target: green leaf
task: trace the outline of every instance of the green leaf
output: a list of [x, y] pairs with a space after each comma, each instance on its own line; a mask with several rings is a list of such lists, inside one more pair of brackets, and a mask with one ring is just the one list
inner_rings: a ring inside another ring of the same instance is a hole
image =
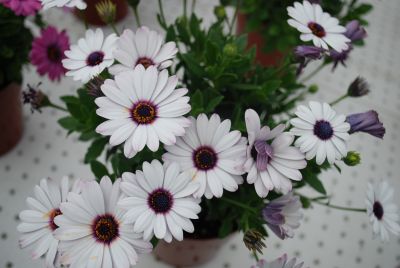
[[229, 87], [240, 90], [245, 91], [249, 91], [260, 90], [262, 87], [260, 85], [248, 84], [231, 84], [227, 87]]
[[106, 166], [99, 162], [99, 161], [94, 160], [90, 162], [91, 169], [93, 173], [97, 179], [101, 179], [104, 176], [109, 176], [108, 170], [107, 170]]
[[63, 118], [62, 118], [58, 120], [58, 123], [64, 128], [68, 130], [73, 131], [77, 130], [80, 124], [79, 123], [74, 117], [68, 116]]
[[192, 115], [196, 115], [202, 112], [203, 112], [204, 102], [204, 100], [202, 92], [200, 90], [196, 90], [194, 94], [192, 95], [191, 100], [191, 104], [192, 108], [191, 113]]
[[281, 80], [270, 80], [266, 82], [265, 82], [262, 87], [263, 87], [263, 91], [266, 92], [270, 93], [278, 89], [279, 89], [279, 88], [281, 84]]
[[314, 189], [320, 193], [324, 195], [327, 193], [322, 183], [317, 176], [318, 175], [313, 174], [309, 172], [308, 171], [306, 175], [305, 173], [303, 177], [307, 184], [311, 186]]
[[196, 76], [202, 78], [205, 74], [204, 70], [194, 58], [189, 54], [182, 54], [182, 59], [185, 63], [187, 66], [188, 70]]
[[232, 233], [233, 231], [233, 224], [232, 220], [224, 220], [222, 223], [222, 224], [219, 229], [218, 236], [219, 238], [223, 238]]
[[300, 200], [302, 204], [303, 208], [307, 209], [308, 208], [311, 206], [311, 201], [307, 198], [303, 196], [300, 196]]
[[224, 96], [219, 96], [217, 97], [212, 99], [208, 104], [205, 110], [207, 111], [205, 112], [210, 112], [214, 111], [214, 110], [221, 102], [224, 98]]
[[84, 162], [87, 163], [92, 162], [90, 161], [96, 160], [98, 156], [100, 156], [103, 151], [105, 146], [108, 142], [108, 138], [107, 137], [103, 137], [103, 138], [96, 139], [89, 147], [84, 159]]

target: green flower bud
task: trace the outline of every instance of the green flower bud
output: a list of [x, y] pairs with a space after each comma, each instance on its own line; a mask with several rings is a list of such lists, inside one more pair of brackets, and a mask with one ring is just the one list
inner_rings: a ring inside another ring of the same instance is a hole
[[226, 15], [226, 12], [224, 7], [222, 6], [217, 6], [214, 8], [214, 12], [215, 16], [219, 19], [217, 20], [221, 20], [225, 19]]
[[346, 157], [344, 158], [343, 159], [344, 163], [349, 166], [354, 166], [358, 165], [361, 161], [360, 154], [354, 151], [349, 151]]
[[313, 84], [309, 86], [308, 91], [313, 94], [317, 92], [319, 89], [318, 85], [314, 84]]
[[237, 53], [237, 47], [236, 45], [232, 43], [229, 43], [225, 45], [223, 49], [223, 53], [228, 56], [235, 56]]

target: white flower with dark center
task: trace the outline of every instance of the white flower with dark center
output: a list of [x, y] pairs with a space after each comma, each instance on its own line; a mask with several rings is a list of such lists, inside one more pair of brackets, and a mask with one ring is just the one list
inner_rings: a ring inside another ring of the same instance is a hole
[[294, 7], [289, 7], [287, 8], [289, 16], [293, 19], [288, 20], [289, 25], [295, 28], [302, 33], [300, 37], [302, 41], [313, 41], [313, 44], [317, 47], [321, 47], [327, 50], [331, 47], [336, 51], [341, 52], [348, 49], [348, 43], [352, 42], [343, 34], [346, 32], [346, 28], [340, 25], [338, 20], [322, 10], [321, 6], [317, 4], [312, 4], [308, 1], [304, 1], [303, 4], [296, 2], [294, 3]]
[[45, 10], [54, 7], [66, 7], [73, 8], [75, 7], [81, 10], [86, 9], [87, 5], [84, 0], [40, 0], [43, 6], [44, 11]]
[[138, 257], [138, 253], [147, 253], [151, 251], [152, 247], [151, 243], [144, 241], [141, 234], [134, 232], [132, 226], [127, 224], [124, 217], [124, 212], [117, 208], [117, 203], [120, 199], [122, 195], [120, 188], [120, 179], [117, 179], [113, 184], [108, 177], [103, 177], [99, 184], [95, 181], [84, 183], [81, 194], [69, 193], [67, 201], [61, 204], [60, 209], [63, 214], [55, 218], [55, 223], [60, 227], [54, 232], [56, 237], [61, 241], [60, 246], [61, 255], [60, 260], [63, 265], [67, 265], [71, 268], [94, 267], [105, 267], [109, 268], [118, 267], [129, 267], [136, 264]]
[[116, 74], [127, 71], [132, 71], [138, 64], [143, 65], [146, 69], [150, 66], [154, 66], [161, 70], [167, 68], [172, 65], [172, 60], [177, 52], [178, 51], [175, 42], [170, 42], [164, 43], [162, 35], [154, 31], [149, 30], [146, 26], [141, 26], [135, 33], [128, 29], [124, 31], [117, 42], [117, 48], [114, 52], [115, 59], [120, 63], [109, 68], [111, 74]]
[[130, 158], [143, 149], [146, 144], [149, 149], [154, 152], [158, 150], [160, 141], [166, 145], [170, 145], [176, 143], [176, 136], [181, 136], [185, 134], [185, 128], [189, 126], [190, 121], [182, 116], [190, 111], [191, 107], [188, 103], [190, 98], [184, 95], [189, 91], [185, 88], [175, 89], [178, 80], [176, 76], [169, 77], [167, 70], [158, 72], [156, 67], [152, 66], [146, 69], [142, 65], [138, 65], [133, 72], [126, 72], [116, 75], [113, 80], [109, 79], [100, 87], [105, 96], [97, 98], [94, 102], [98, 105], [97, 114], [102, 117], [109, 119], [97, 127], [96, 131], [101, 134], [110, 136], [110, 144], [115, 146], [125, 142], [124, 147], [124, 153], [126, 157]]
[[384, 181], [376, 185], [373, 185], [369, 182], [367, 191], [366, 202], [367, 213], [370, 219], [373, 230], [374, 237], [379, 237], [383, 241], [387, 242], [391, 233], [397, 236], [400, 235], [400, 230], [398, 209], [392, 200], [394, 192], [387, 182]]
[[252, 268], [302, 268], [304, 263], [303, 262], [299, 263], [296, 264], [297, 261], [296, 258], [291, 258], [293, 259], [288, 260], [287, 254], [284, 254], [284, 255], [275, 260], [271, 262], [268, 262], [264, 260], [260, 260], [256, 265], [251, 267]]
[[308, 107], [301, 105], [298, 107], [296, 112], [297, 118], [291, 119], [290, 122], [294, 127], [290, 130], [293, 134], [300, 137], [296, 140], [295, 144], [300, 150], [302, 152], [306, 154], [306, 159], [310, 160], [316, 157], [317, 164], [320, 165], [327, 159], [330, 164], [332, 164], [337, 160], [341, 159], [347, 155], [347, 147], [346, 142], [349, 138], [350, 123], [345, 122], [346, 118], [344, 115], [337, 115], [335, 111], [326, 103], [310, 102]]
[[169, 146], [164, 146], [167, 152], [163, 156], [163, 160], [167, 162], [178, 162], [182, 171], [187, 171], [193, 176], [193, 180], [200, 183], [200, 187], [194, 195], [197, 199], [204, 195], [208, 198], [217, 197], [221, 197], [224, 189], [228, 191], [233, 192], [238, 189], [238, 184], [242, 184], [243, 165], [246, 154], [246, 139], [242, 137], [240, 131], [230, 131], [231, 124], [230, 120], [221, 121], [220, 117], [214, 113], [209, 120], [205, 114], [200, 114], [197, 119], [190, 118], [192, 124], [187, 130], [185, 136], [177, 139], [176, 144]]
[[192, 198], [192, 194], [197, 190], [199, 185], [193, 182], [189, 173], [180, 171], [177, 163], [166, 164], [162, 165], [158, 160], [154, 160], [150, 163], [146, 162], [143, 163], [143, 171], [136, 171], [136, 174], [130, 173], [123, 173], [122, 178], [121, 189], [127, 197], [123, 198], [119, 203], [120, 207], [127, 210], [125, 217], [127, 222], [134, 223], [133, 231], [138, 232], [144, 232], [144, 239], [149, 240], [155, 235], [159, 239], [163, 239], [168, 242], [172, 242], [172, 237], [179, 241], [183, 240], [183, 230], [191, 233], [194, 231], [194, 227], [190, 219], [198, 219], [197, 215], [201, 210], [199, 204], [200, 200]]
[[53, 267], [57, 265], [59, 257], [58, 249], [59, 241], [54, 237], [53, 233], [58, 227], [54, 220], [56, 216], [61, 215], [60, 206], [61, 202], [66, 201], [67, 195], [72, 188], [72, 191], [79, 192], [79, 180], [77, 180], [73, 187], [70, 187], [70, 185], [68, 177], [63, 177], [60, 184], [49, 178], [41, 180], [39, 185], [36, 185], [34, 189], [35, 198], [28, 197], [26, 201], [28, 206], [31, 209], [22, 211], [19, 215], [19, 217], [22, 222], [17, 226], [17, 230], [23, 234], [19, 240], [19, 244], [21, 248], [30, 247], [33, 260], [36, 259], [46, 254], [46, 267]]
[[111, 34], [104, 39], [104, 35], [102, 29], [96, 29], [96, 32], [90, 29], [86, 31], [85, 38], [79, 39], [77, 45], [72, 45], [70, 50], [64, 52], [67, 58], [62, 61], [64, 68], [70, 71], [65, 74], [68, 76], [72, 76], [74, 80], [78, 80], [86, 84], [91, 79], [99, 74], [106, 68], [112, 65], [114, 62], [113, 52], [115, 48], [117, 37], [115, 34]]
[[251, 184], [255, 183], [255, 189], [258, 195], [263, 198], [267, 196], [268, 192], [274, 189], [281, 192], [286, 193], [292, 189], [292, 184], [290, 180], [301, 181], [302, 175], [299, 170], [305, 168], [307, 164], [302, 153], [298, 149], [291, 145], [294, 140], [294, 136], [287, 132], [284, 132], [285, 128], [283, 124], [277, 126], [272, 130], [267, 126], [261, 127], [260, 119], [257, 113], [253, 109], [248, 109], [245, 114], [245, 119], [248, 136], [249, 144], [247, 148], [247, 159], [244, 166], [245, 171], [248, 172], [247, 178], [247, 182]]

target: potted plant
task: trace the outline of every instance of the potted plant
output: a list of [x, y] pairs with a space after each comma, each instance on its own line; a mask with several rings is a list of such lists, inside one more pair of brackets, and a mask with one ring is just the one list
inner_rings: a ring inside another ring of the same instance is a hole
[[[282, 239], [290, 239], [301, 225], [302, 209], [310, 209], [315, 204], [355, 212], [367, 213], [375, 227], [374, 232], [387, 240], [387, 231], [398, 234], [397, 212], [385, 213], [391, 202], [384, 195], [391, 191], [385, 183], [369, 187], [367, 208], [350, 208], [333, 205], [320, 177], [322, 170], [346, 168], [360, 164], [360, 155], [346, 147], [349, 136], [361, 131], [382, 139], [386, 132], [375, 111], [342, 116], [333, 106], [344, 99], [365, 96], [369, 90], [364, 79], [356, 79], [344, 94], [329, 104], [311, 101], [308, 105], [297, 105], [303, 96], [315, 92], [297, 80], [298, 65], [323, 57], [331, 46], [340, 51], [348, 50], [350, 39], [343, 34], [347, 30], [339, 25], [326, 25], [315, 17], [312, 36], [321, 46], [301, 47], [280, 66], [266, 68], [254, 62], [255, 50], [247, 50], [247, 36], [237, 36], [224, 30], [226, 18], [219, 15], [209, 28], [205, 29], [200, 18], [188, 10], [184, 0], [184, 14], [170, 24], [165, 20], [162, 1], [159, 1], [158, 21], [166, 33], [166, 41], [159, 33], [143, 26], [135, 30], [128, 29], [105, 36], [101, 29], [90, 30], [64, 54], [63, 66], [68, 70], [66, 75], [83, 82], [76, 94], [60, 97], [66, 108], [54, 107], [66, 111], [66, 116], [58, 120], [61, 126], [90, 144], [84, 158], [97, 180], [86, 181], [78, 180], [73, 186], [67, 177], [59, 183], [45, 178], [35, 189], [36, 199], [26, 199], [32, 210], [21, 212], [18, 230], [23, 233], [20, 242], [23, 247], [36, 244], [35, 237], [42, 235], [47, 238], [33, 254], [36, 259], [45, 254], [48, 266], [57, 262], [74, 267], [96, 266], [125, 267], [136, 264], [139, 253], [149, 253], [154, 246], [157, 257], [171, 264], [192, 266], [209, 260], [220, 245], [233, 233], [240, 232], [244, 243], [254, 255], [259, 268], [272, 263], [257, 260], [268, 242], [267, 235], [275, 235]], [[277, 268], [296, 263], [285, 255], [272, 262]], [[321, 33], [321, 28], [328, 33], [340, 29], [333, 41]], [[300, 190], [305, 187], [313, 188], [315, 196], [304, 195]], [[41, 217], [45, 223], [33, 226], [35, 216]], [[321, 6], [303, 2], [308, 7], [318, 11]], [[390, 222], [390, 229], [379, 223], [383, 218]], [[46, 207], [45, 195], [52, 199], [52, 205]]]

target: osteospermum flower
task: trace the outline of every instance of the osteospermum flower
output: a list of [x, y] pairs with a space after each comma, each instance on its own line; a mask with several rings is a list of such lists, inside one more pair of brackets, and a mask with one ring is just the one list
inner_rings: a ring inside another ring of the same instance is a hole
[[384, 181], [376, 185], [368, 183], [368, 187], [367, 191], [366, 202], [367, 213], [370, 219], [371, 224], [373, 229], [373, 233], [374, 237], [379, 237], [383, 241], [389, 241], [389, 237], [390, 233], [391, 233], [397, 236], [400, 235], [400, 230], [398, 209], [392, 200], [394, 192], [387, 182]]
[[108, 177], [103, 177], [99, 184], [95, 181], [87, 182], [82, 185], [82, 190], [81, 194], [69, 193], [67, 200], [69, 202], [63, 202], [60, 207], [62, 215], [56, 217], [55, 222], [59, 227], [55, 232], [55, 237], [61, 241], [60, 246], [61, 255], [60, 260], [61, 264], [66, 265], [71, 268], [92, 267], [129, 267], [136, 264], [138, 257], [138, 253], [147, 253], [151, 251], [152, 247], [151, 243], [147, 242], [142, 239], [142, 234], [135, 233], [130, 225], [127, 224], [124, 217], [124, 212], [117, 208], [117, 202], [121, 199], [120, 182], [119, 178], [113, 184]]
[[50, 26], [41, 31], [41, 36], [34, 39], [30, 53], [30, 60], [33, 65], [37, 66], [37, 70], [40, 75], [48, 74], [51, 81], [60, 80], [60, 77], [66, 73], [61, 60], [65, 58], [64, 52], [69, 48], [69, 40], [68, 36], [65, 31], [58, 32], [56, 28]]
[[61, 202], [65, 202], [68, 194], [71, 189], [75, 192], [79, 192], [79, 181], [75, 182], [74, 187], [71, 187], [68, 177], [63, 177], [60, 184], [49, 178], [41, 180], [39, 185], [36, 185], [34, 189], [34, 198], [28, 197], [26, 201], [29, 208], [29, 210], [25, 210], [20, 213], [19, 217], [22, 222], [17, 226], [17, 230], [22, 233], [19, 242], [20, 248], [31, 247], [31, 255], [33, 259], [37, 259], [46, 254], [45, 262], [47, 267], [54, 267], [58, 262], [59, 254], [58, 249], [59, 241], [54, 236], [54, 231], [59, 227], [55, 222], [55, 217], [61, 214], [60, 207]]
[[300, 150], [302, 152], [306, 154], [306, 159], [309, 160], [315, 157], [318, 165], [322, 165], [326, 158], [331, 165], [337, 160], [341, 159], [347, 155], [347, 149], [346, 142], [349, 137], [350, 124], [345, 122], [346, 118], [344, 115], [337, 115], [330, 105], [326, 103], [310, 102], [308, 107], [301, 105], [298, 107], [296, 112], [297, 118], [291, 119], [290, 122], [294, 127], [290, 130], [293, 134], [300, 137], [296, 140], [295, 144]]
[[322, 10], [321, 6], [317, 4], [312, 4], [308, 1], [304, 1], [303, 4], [296, 2], [294, 3], [294, 7], [289, 7], [287, 8], [289, 16], [293, 19], [288, 20], [289, 25], [295, 28], [302, 33], [300, 37], [302, 41], [312, 41], [315, 46], [327, 49], [331, 47], [337, 51], [340, 52], [347, 49], [349, 40], [344, 34], [346, 31], [346, 27], [340, 26], [338, 20]]
[[134, 224], [133, 231], [138, 232], [144, 232], [144, 238], [149, 241], [154, 234], [158, 239], [163, 239], [168, 242], [172, 242], [172, 237], [179, 241], [183, 240], [183, 230], [191, 233], [194, 231], [194, 227], [190, 219], [197, 219], [201, 208], [198, 203], [201, 201], [193, 198], [192, 195], [197, 189], [199, 185], [193, 182], [189, 173], [181, 172], [177, 163], [173, 163], [167, 166], [166, 164], [162, 165], [158, 160], [154, 160], [150, 163], [146, 162], [143, 163], [143, 171], [137, 171], [136, 174], [130, 173], [123, 173], [123, 181], [121, 185], [122, 190], [127, 197], [122, 199], [119, 204], [122, 208], [127, 210], [125, 217], [127, 221]]
[[69, 71], [65, 74], [68, 76], [72, 76], [74, 80], [78, 80], [87, 83], [92, 78], [99, 74], [106, 68], [110, 66], [114, 63], [113, 51], [114, 51], [117, 38], [116, 34], [111, 34], [104, 39], [104, 35], [102, 29], [96, 29], [96, 32], [90, 29], [86, 31], [85, 38], [79, 39], [77, 45], [72, 45], [69, 51], [65, 51], [66, 59], [62, 60], [63, 66]]
[[66, 7], [73, 8], [75, 7], [82, 10], [85, 9], [86, 9], [87, 5], [84, 0], [40, 0], [42, 3], [43, 7], [45, 10], [53, 7]]
[[192, 123], [183, 137], [177, 139], [176, 144], [169, 146], [164, 146], [167, 152], [163, 156], [163, 160], [169, 162], [178, 162], [182, 171], [187, 171], [192, 174], [193, 180], [200, 183], [200, 187], [194, 195], [197, 199], [204, 195], [208, 198], [217, 197], [221, 197], [224, 189], [228, 191], [233, 192], [238, 189], [238, 184], [242, 184], [243, 164], [245, 159], [246, 139], [242, 137], [240, 131], [230, 131], [231, 124], [230, 120], [221, 121], [220, 117], [214, 113], [209, 120], [205, 114], [200, 114], [195, 120], [192, 116], [190, 119]]
[[162, 35], [154, 31], [149, 30], [146, 26], [141, 26], [135, 33], [128, 29], [125, 30], [120, 37], [117, 43], [117, 48], [114, 52], [115, 59], [120, 63], [110, 67], [110, 73], [115, 74], [113, 75], [123, 72], [133, 70], [136, 66], [140, 64], [147, 68], [150, 66], [154, 66], [161, 70], [169, 67], [172, 63], [172, 59], [178, 51], [175, 42], [168, 42], [164, 44]]
[[284, 255], [277, 259], [271, 262], [268, 262], [264, 260], [260, 260], [256, 265], [251, 267], [252, 268], [302, 268], [303, 266], [303, 262], [296, 264], [297, 261], [296, 258], [292, 258], [291, 260], [288, 260], [288, 258], [286, 254], [284, 254]]
[[285, 128], [283, 124], [277, 126], [271, 130], [268, 126], [261, 127], [260, 119], [257, 113], [253, 109], [248, 109], [245, 114], [245, 118], [249, 144], [247, 148], [247, 159], [244, 166], [245, 171], [248, 172], [247, 178], [247, 182], [251, 184], [255, 183], [255, 190], [260, 197], [266, 197], [269, 191], [273, 189], [286, 193], [292, 189], [292, 185], [290, 180], [294, 180], [298, 181], [303, 178], [299, 170], [305, 168], [307, 164], [302, 153], [296, 148], [291, 145], [295, 137], [288, 132], [284, 132]]
[[379, 119], [378, 113], [374, 110], [370, 110], [370, 111], [348, 115], [346, 118], [346, 122], [350, 123], [350, 128], [349, 133], [351, 134], [357, 132], [362, 132], [367, 133], [373, 136], [383, 139], [386, 132], [382, 122]]
[[303, 215], [301, 211], [302, 204], [301, 204], [299, 196], [294, 196], [292, 192], [287, 194], [280, 197], [269, 202], [262, 211], [263, 217], [267, 225], [280, 239], [291, 238], [294, 236], [293, 230], [298, 228]]
[[103, 135], [110, 135], [110, 144], [115, 146], [125, 142], [124, 147], [124, 153], [126, 157], [130, 158], [143, 149], [146, 144], [148, 148], [154, 152], [158, 150], [160, 141], [166, 145], [170, 145], [176, 143], [176, 136], [182, 136], [185, 132], [185, 127], [189, 127], [190, 121], [182, 116], [190, 111], [191, 107], [188, 103], [190, 97], [183, 96], [189, 91], [184, 88], [175, 89], [178, 81], [176, 76], [169, 77], [166, 69], [159, 73], [154, 66], [145, 69], [142, 65], [138, 65], [133, 72], [126, 72], [116, 75], [113, 80], [109, 79], [100, 87], [105, 96], [97, 98], [95, 101], [98, 106], [97, 113], [100, 116], [109, 119], [96, 128], [97, 132]]
[[34, 15], [42, 8], [41, 3], [37, 0], [0, 0], [0, 4], [2, 4], [6, 7], [11, 9], [16, 15], [21, 16], [27, 16]]

